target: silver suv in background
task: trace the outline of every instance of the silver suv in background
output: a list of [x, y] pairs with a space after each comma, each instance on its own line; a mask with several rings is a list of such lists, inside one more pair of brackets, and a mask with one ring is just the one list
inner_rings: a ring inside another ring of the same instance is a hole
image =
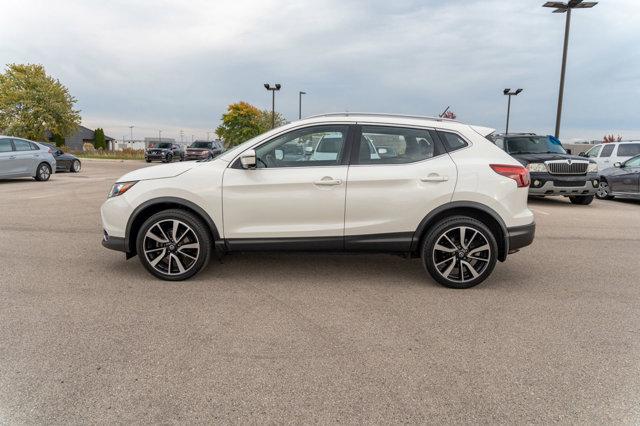
[[0, 179], [24, 177], [32, 177], [39, 181], [47, 181], [56, 169], [56, 161], [50, 148], [32, 141], [20, 138], [0, 135]]

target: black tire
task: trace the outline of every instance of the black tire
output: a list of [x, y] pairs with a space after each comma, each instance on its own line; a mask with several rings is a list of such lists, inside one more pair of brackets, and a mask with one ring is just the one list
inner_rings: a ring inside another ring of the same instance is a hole
[[[172, 281], [179, 281], [187, 279], [194, 275], [208, 265], [210, 259], [213, 243], [211, 235], [208, 228], [201, 219], [189, 212], [176, 209], [169, 209], [154, 214], [144, 222], [136, 237], [136, 247], [138, 256], [142, 264], [152, 275], [163, 280]], [[183, 225], [177, 229], [177, 242], [171, 232], [173, 221], [179, 221]], [[152, 235], [163, 239], [167, 238], [167, 243], [160, 242], [152, 238], [147, 238], [147, 234], [153, 227]], [[186, 248], [187, 245], [193, 245], [194, 243], [199, 245], [196, 253], [195, 248]], [[190, 252], [182, 252], [181, 247], [182, 247]], [[185, 269], [181, 274], [180, 268]], [[157, 224], [163, 228], [158, 229]], [[186, 227], [190, 228], [190, 234]], [[175, 259], [179, 259], [177, 265]], [[182, 232], [186, 232], [181, 237]]]
[[44, 162], [39, 164], [36, 170], [35, 180], [40, 181], [48, 181], [51, 175], [52, 170], [50, 165]]
[[73, 173], [76, 173], [80, 172], [81, 168], [81, 162], [78, 160], [73, 160], [70, 165], [69, 171]]
[[572, 204], [581, 205], [587, 205], [591, 204], [594, 198], [594, 195], [590, 195], [586, 196], [571, 196], [569, 197], [570, 201]]
[[184, 155], [180, 155], [180, 162], [183, 162], [185, 159]]
[[595, 195], [595, 197], [601, 200], [610, 200], [614, 198], [614, 196], [610, 195], [610, 189], [606, 180], [606, 179], [601, 178], [600, 181], [598, 190]]
[[165, 158], [164, 162], [167, 163], [171, 163], [173, 161], [173, 157], [172, 154], [167, 154], [167, 156]]
[[149, 159], [145, 159], [146, 162], [149, 163], [152, 161]]
[[[498, 257], [498, 246], [494, 234], [482, 221], [466, 216], [455, 216], [438, 221], [428, 232], [424, 239], [421, 251], [421, 255], [424, 267], [434, 280], [446, 287], [458, 289], [470, 288], [482, 282], [490, 275], [494, 268]], [[459, 241], [461, 234], [458, 228], [464, 228], [464, 244], [460, 245], [455, 239], [457, 234]], [[442, 240], [446, 245], [438, 243]], [[442, 249], [436, 249], [437, 245]]]

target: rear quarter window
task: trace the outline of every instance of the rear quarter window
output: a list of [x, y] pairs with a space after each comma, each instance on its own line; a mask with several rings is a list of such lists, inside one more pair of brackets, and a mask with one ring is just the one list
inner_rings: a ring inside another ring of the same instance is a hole
[[629, 157], [633, 156], [640, 155], [640, 143], [635, 143], [631, 144], [619, 144], [618, 149], [617, 155], [625, 157], [629, 156]]
[[458, 135], [454, 133], [442, 131], [437, 131], [448, 152], [458, 150], [468, 146], [468, 143]]

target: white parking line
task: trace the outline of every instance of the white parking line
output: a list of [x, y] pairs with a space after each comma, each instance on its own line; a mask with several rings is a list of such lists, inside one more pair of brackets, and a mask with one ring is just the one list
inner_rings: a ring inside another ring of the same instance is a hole
[[546, 212], [536, 209], [531, 208], [529, 209], [537, 213], [539, 213], [545, 215], [550, 215], [550, 213]]

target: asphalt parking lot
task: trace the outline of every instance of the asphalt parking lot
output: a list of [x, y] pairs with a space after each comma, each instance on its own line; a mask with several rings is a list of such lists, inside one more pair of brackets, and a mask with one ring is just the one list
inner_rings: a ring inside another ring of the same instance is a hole
[[562, 198], [531, 201], [538, 225], [535, 243], [498, 265], [491, 278], [474, 289], [458, 291], [440, 287], [426, 275], [419, 261], [384, 255], [282, 254], [240, 254], [212, 261], [207, 270], [188, 282], [170, 283], [156, 280], [134, 259], [125, 262], [124, 255], [101, 247], [99, 208], [115, 178], [145, 163], [85, 161], [81, 174], [55, 174], [50, 182], [40, 183], [29, 179], [0, 182], [0, 423], [166, 423], [189, 422], [258, 423], [358, 422], [505, 423], [638, 423], [640, 418], [640, 202], [596, 201], [590, 206], [574, 206]]

